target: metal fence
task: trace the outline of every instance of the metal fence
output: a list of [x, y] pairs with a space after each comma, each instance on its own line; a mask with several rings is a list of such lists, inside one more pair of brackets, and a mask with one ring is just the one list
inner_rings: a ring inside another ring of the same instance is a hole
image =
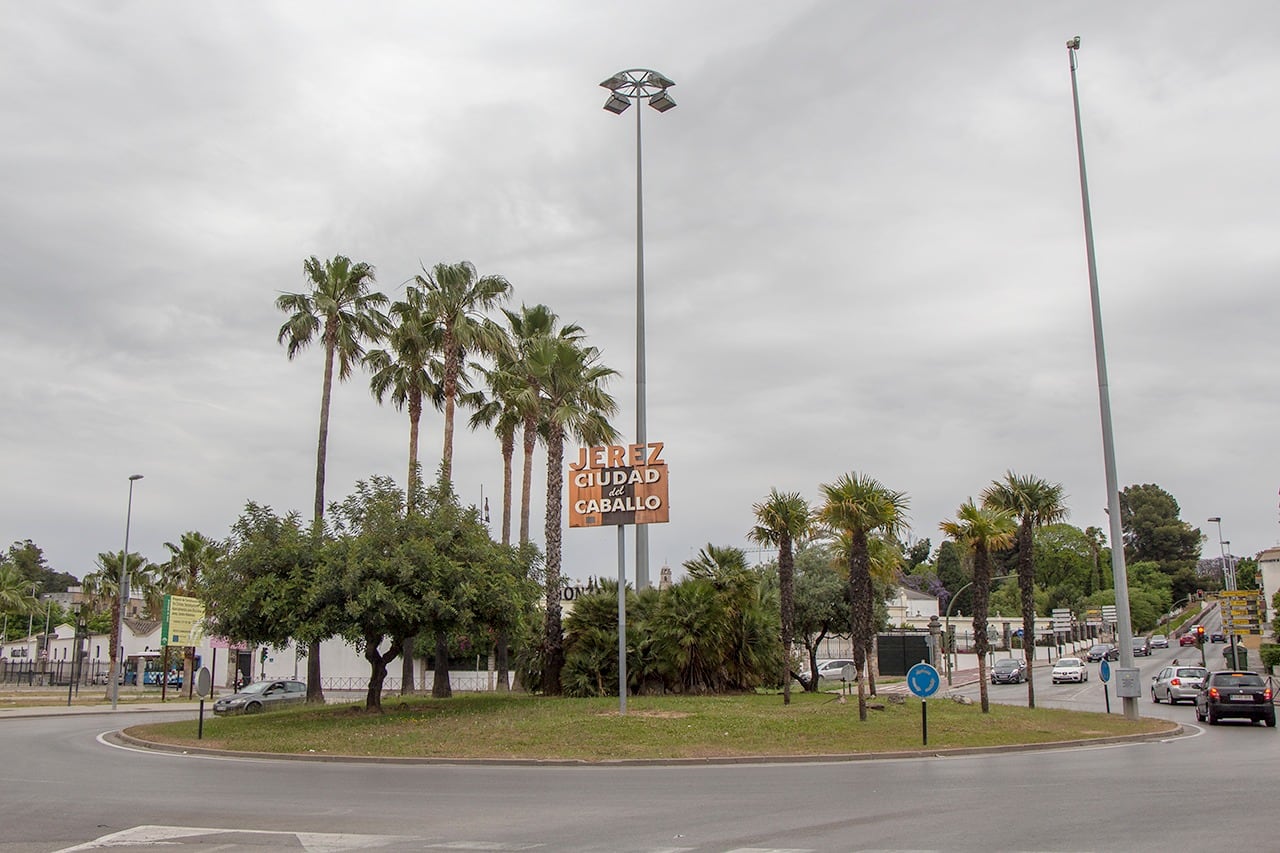
[[[482, 670], [478, 671], [464, 670], [460, 671], [450, 670], [450, 688], [455, 691], [476, 692], [486, 692], [496, 690], [497, 672]], [[321, 682], [323, 690], [348, 691], [368, 691], [369, 677], [322, 677]], [[399, 677], [387, 677], [383, 683], [383, 693], [399, 693], [402, 681]], [[434, 672], [428, 670], [420, 681], [415, 681], [415, 689], [420, 690], [430, 690], [434, 682]], [[512, 675], [508, 673], [508, 685]]]
[[85, 686], [109, 683], [109, 661], [83, 661], [78, 668], [73, 660], [42, 661], [38, 660], [5, 660], [0, 663], [0, 684], [35, 687], [42, 686], [70, 686], [73, 682]]

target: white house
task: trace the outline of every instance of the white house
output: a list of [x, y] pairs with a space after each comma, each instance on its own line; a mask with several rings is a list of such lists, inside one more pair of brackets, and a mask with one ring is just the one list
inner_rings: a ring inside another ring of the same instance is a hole
[[888, 620], [891, 625], [899, 625], [914, 619], [927, 619], [932, 616], [941, 616], [938, 599], [934, 596], [904, 587], [898, 587], [897, 594], [885, 601], [888, 614]]

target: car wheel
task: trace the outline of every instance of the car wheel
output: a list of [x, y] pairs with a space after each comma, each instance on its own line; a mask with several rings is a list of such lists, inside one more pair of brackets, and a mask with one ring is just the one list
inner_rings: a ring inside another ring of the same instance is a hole
[[1273, 714], [1269, 716], [1264, 718], [1265, 725], [1272, 728], [1276, 727], [1276, 717], [1273, 712]]
[[261, 712], [263, 707], [261, 703], [257, 702], [250, 702], [245, 708], [245, 714], [253, 714]]
[[1212, 708], [1209, 708], [1207, 712], [1207, 720], [1210, 725], [1217, 725], [1219, 721], [1218, 715], [1214, 711]]
[[1198, 722], [1204, 722], [1204, 718], [1198, 705], [1197, 705], [1195, 709], [1195, 717]]
[[1159, 704], [1160, 700], [1153, 686], [1151, 690], [1151, 701], [1155, 704]]

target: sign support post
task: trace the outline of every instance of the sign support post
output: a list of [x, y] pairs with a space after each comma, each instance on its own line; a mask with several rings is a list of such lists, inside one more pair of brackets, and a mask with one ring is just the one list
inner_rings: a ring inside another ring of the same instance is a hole
[[922, 699], [922, 745], [927, 746], [928, 742], [927, 733], [927, 698], [938, 691], [941, 680], [938, 669], [923, 661], [912, 666], [908, 671], [906, 678], [908, 687], [912, 693]]
[[626, 629], [625, 556], [625, 525], [619, 524], [617, 528], [618, 563], [618, 584], [617, 595], [618, 617], [618, 660], [619, 682], [619, 716], [625, 716], [627, 709]]

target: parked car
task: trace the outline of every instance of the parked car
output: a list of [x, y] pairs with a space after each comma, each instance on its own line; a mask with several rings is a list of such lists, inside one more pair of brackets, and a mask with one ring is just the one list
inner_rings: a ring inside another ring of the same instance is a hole
[[1119, 648], [1106, 643], [1099, 643], [1090, 647], [1085, 656], [1086, 660], [1090, 662], [1097, 662], [1105, 659], [1114, 661], [1119, 659]]
[[1194, 701], [1207, 673], [1207, 669], [1191, 666], [1168, 666], [1152, 677], [1151, 696], [1153, 703], [1164, 701], [1175, 704], [1187, 699]]
[[[854, 662], [850, 659], [817, 659], [817, 674], [820, 679], [840, 681], [842, 677], [842, 671], [845, 666], [852, 666]], [[810, 677], [809, 669], [805, 669], [798, 674], [803, 682], [808, 682]]]
[[1088, 670], [1084, 661], [1075, 657], [1061, 657], [1054, 665], [1051, 671], [1051, 678], [1053, 683], [1073, 682], [1080, 683], [1088, 680]]
[[1132, 638], [1132, 646], [1134, 656], [1151, 656], [1151, 647], [1147, 638], [1139, 636]]
[[1227, 643], [1227, 638], [1224, 632], [1220, 631], [1213, 631], [1210, 636], [1210, 643]]
[[1182, 635], [1179, 639], [1179, 646], [1192, 646], [1196, 645], [1196, 634], [1189, 632]]
[[1026, 681], [1026, 670], [1025, 661], [1017, 658], [1007, 658], [996, 661], [991, 671], [990, 680], [992, 684], [1001, 683], [1021, 683]]
[[1206, 720], [1213, 726], [1222, 718], [1247, 718], [1254, 722], [1262, 721], [1269, 727], [1276, 727], [1276, 715], [1271, 690], [1257, 673], [1247, 671], [1232, 670], [1209, 673], [1196, 695], [1196, 719], [1202, 722]]
[[1169, 648], [1169, 641], [1166, 635], [1160, 634], [1155, 634], [1150, 637], [1150, 646], [1154, 649], [1165, 649]]
[[306, 702], [306, 684], [300, 681], [286, 680], [264, 680], [244, 686], [239, 692], [218, 699], [214, 704], [213, 711], [215, 715], [250, 714], [283, 707], [290, 704]]

